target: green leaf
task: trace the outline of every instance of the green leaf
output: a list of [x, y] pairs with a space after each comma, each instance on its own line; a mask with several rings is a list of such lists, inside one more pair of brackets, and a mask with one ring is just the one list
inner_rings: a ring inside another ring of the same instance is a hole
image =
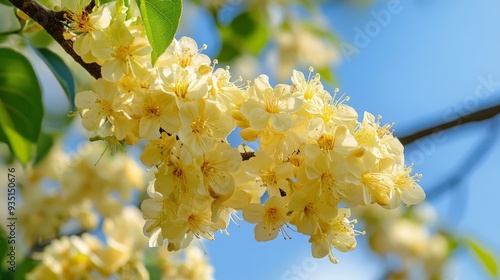
[[150, 280], [158, 280], [162, 279], [162, 271], [159, 267], [154, 265], [146, 264], [146, 268], [148, 272]]
[[75, 105], [74, 101], [75, 97], [75, 83], [74, 78], [70, 69], [65, 63], [58, 55], [46, 48], [39, 49], [35, 49], [35, 53], [43, 60], [52, 72], [58, 81], [65, 92], [68, 98], [70, 105], [71, 110], [75, 111]]
[[449, 233], [445, 231], [439, 231], [439, 234], [442, 235], [446, 238], [448, 245], [449, 251], [448, 249], [448, 254], [449, 254], [455, 251], [460, 245], [460, 240], [455, 237], [454, 235]]
[[219, 29], [223, 41], [221, 50], [217, 56], [217, 59], [221, 62], [228, 62], [239, 56], [243, 53], [248, 53], [256, 57], [269, 42], [269, 28], [251, 12], [247, 11], [240, 14], [232, 20], [228, 26], [223, 26]]
[[251, 12], [244, 12], [235, 17], [231, 23], [230, 26], [233, 31], [234, 32], [242, 36], [248, 36], [253, 33], [256, 29], [257, 27], [257, 23], [252, 17], [250, 13]]
[[485, 267], [488, 272], [491, 276], [496, 277], [499, 275], [498, 272], [498, 265], [493, 254], [475, 240], [471, 238], [469, 238], [465, 240], [464, 244], [469, 247], [474, 254]]
[[177, 30], [179, 24], [182, 11], [182, 0], [140, 0], [140, 9], [141, 15], [148, 39], [152, 48], [151, 58], [153, 66], [159, 56], [164, 52], [171, 42]]
[[13, 6], [11, 2], [10, 4], [10, 1], [6, 0], [0, 0], [0, 4], [1, 4], [11, 7]]
[[222, 63], [224, 62], [228, 62], [232, 60], [241, 54], [241, 50], [237, 48], [229, 41], [223, 41], [221, 49], [217, 57], [218, 61]]
[[15, 13], [15, 7], [9, 6], [0, 5], [0, 33], [8, 33], [18, 31], [20, 31], [21, 27], [21, 25], [18, 20]]
[[14, 280], [15, 278], [15, 272], [10, 271], [9, 272], [8, 267], [10, 267], [9, 263], [7, 263], [8, 259], [7, 260], [10, 244], [9, 246], [7, 234], [3, 229], [0, 229], [0, 263], [2, 264], [0, 267], [0, 279], [10, 280]]
[[7, 236], [3, 229], [0, 229], [0, 262], [3, 266], [4, 261], [4, 257], [5, 258], [8, 251], [8, 246], [9, 248]]
[[49, 46], [54, 40], [48, 32], [44, 29], [35, 32], [31, 32], [23, 33], [23, 36], [29, 39], [29, 43], [33, 46], [37, 48], [44, 48]]
[[326, 67], [324, 68], [318, 69], [317, 72], [321, 75], [321, 79], [325, 81], [326, 81], [331, 84], [335, 84], [336, 83], [336, 79], [334, 75], [330, 69]]
[[107, 4], [113, 1], [114, 0], [98, 0], [97, 2], [96, 0], [96, 5], [99, 6]]
[[151, 248], [147, 248], [144, 252], [144, 263], [147, 270], [149, 274], [149, 279], [152, 280], [158, 280], [162, 279], [162, 275], [163, 275], [162, 271], [160, 268], [160, 263], [157, 257], [158, 255], [158, 248], [150, 247]]
[[22, 280], [26, 279], [26, 274], [27, 274], [33, 270], [40, 261], [32, 259], [33, 258], [25, 258], [16, 268], [15, 279], [18, 280]]
[[54, 136], [49, 134], [45, 133], [42, 132], [39, 137], [37, 144], [36, 156], [35, 159], [34, 163], [35, 165], [45, 158], [45, 157], [50, 151], [54, 144]]
[[5, 270], [2, 270], [1, 272], [0, 270], [0, 279], [5, 280], [15, 280], [15, 273]]
[[258, 22], [258, 24], [256, 30], [249, 36], [245, 38], [244, 45], [249, 52], [254, 55], [257, 56], [268, 43], [269, 41], [269, 28], [262, 24], [262, 22]]
[[233, 41], [239, 41], [235, 46], [243, 46], [250, 54], [254, 55], [258, 55], [265, 45], [268, 43], [269, 29], [267, 26], [249, 11], [240, 14], [234, 18], [230, 25], [231, 31], [230, 36], [226, 36], [225, 40], [226, 39]]
[[41, 91], [37, 77], [29, 61], [21, 54], [13, 50], [4, 48], [0, 48], [0, 84], [0, 141], [7, 143], [17, 158], [25, 165], [32, 158], [36, 141], [37, 142], [40, 132], [43, 114], [43, 108]]

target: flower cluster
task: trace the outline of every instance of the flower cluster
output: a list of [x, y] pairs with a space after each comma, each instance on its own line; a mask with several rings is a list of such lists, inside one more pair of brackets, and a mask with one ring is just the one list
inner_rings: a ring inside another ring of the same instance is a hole
[[[75, 42], [75, 50], [87, 59], [102, 65], [102, 78], [97, 80], [95, 89], [78, 93], [75, 100], [85, 128], [97, 134], [134, 144], [141, 139], [148, 141], [140, 160], [155, 171], [155, 178], [147, 188], [149, 198], [143, 201], [141, 206], [145, 220], [144, 230], [151, 246], [162, 245], [167, 239], [169, 252], [186, 248], [194, 237], [213, 240], [215, 231], [225, 231], [238, 210], [242, 211], [244, 220], [255, 224], [256, 241], [267, 241], [275, 238], [281, 232], [285, 238], [289, 237], [286, 229], [293, 225], [301, 233], [310, 236], [313, 256], [319, 258], [328, 256], [332, 262], [338, 262], [331, 252], [333, 248], [343, 251], [355, 249], [358, 231], [354, 230], [355, 220], [349, 220], [351, 206], [378, 204], [386, 208], [395, 208], [403, 202], [407, 205], [417, 204], [426, 197], [418, 183], [419, 175], [411, 175], [411, 168], [404, 165], [403, 145], [392, 134], [391, 125], [382, 125], [379, 118], [365, 112], [360, 123], [356, 111], [344, 103], [348, 98], [333, 96], [324, 89], [318, 74], [313, 76], [312, 67], [308, 78], [301, 72], [293, 71], [290, 84], [271, 85], [266, 75], [261, 75], [244, 87], [236, 85], [228, 68], [215, 69], [209, 58], [201, 53], [195, 41], [186, 37], [174, 41], [152, 66], [150, 59], [150, 48], [139, 19], [125, 20], [123, 7], [118, 4], [114, 16], [105, 5], [84, 16], [74, 16], [69, 28]], [[235, 127], [241, 128], [240, 136], [247, 142], [259, 141], [259, 149], [254, 153], [244, 147], [232, 148], [226, 139]], [[80, 40], [86, 40], [83, 48], [78, 48]]]
[[[140, 212], [136, 207], [129, 206], [124, 208], [120, 214], [112, 218], [105, 219], [103, 225], [103, 232], [106, 237], [106, 244], [102, 243], [96, 236], [85, 233], [81, 237], [77, 236], [63, 237], [54, 241], [35, 257], [42, 261], [27, 276], [27, 280], [49, 279], [151, 279], [145, 265], [146, 257], [156, 260], [162, 271], [159, 275], [162, 279], [209, 280], [213, 279], [212, 275], [213, 269], [202, 254], [199, 248], [190, 246], [183, 257], [178, 253], [163, 252], [156, 250], [146, 251], [147, 239], [142, 233], [142, 220]], [[184, 263], [179, 263], [181, 259]]]
[[422, 204], [407, 211], [401, 208], [386, 210], [377, 205], [369, 205], [356, 208], [355, 212], [363, 221], [367, 229], [369, 244], [373, 251], [385, 258], [398, 259], [397, 265], [389, 267], [385, 279], [406, 279], [415, 276], [422, 279], [435, 279], [446, 275], [446, 269], [449, 258], [454, 249], [453, 245], [454, 241], [450, 238], [450, 234], [440, 229], [435, 209], [429, 204]]
[[249, 99], [242, 104], [239, 113], [242, 138], [248, 141], [259, 140], [260, 150], [255, 153], [255, 157], [242, 164], [243, 170], [254, 178], [253, 185], [264, 187], [269, 198], [264, 205], [253, 203], [243, 209], [243, 216], [248, 222], [257, 223], [255, 230], [256, 239], [262, 241], [274, 239], [280, 231], [287, 237], [286, 229], [289, 223], [297, 227], [297, 231], [310, 236], [313, 256], [320, 258], [328, 255], [332, 263], [337, 261], [330, 252], [333, 247], [341, 251], [353, 250], [356, 245], [355, 235], [360, 233], [353, 229], [354, 220], [349, 222], [350, 210], [341, 206], [355, 207], [359, 205], [378, 204], [387, 208], [397, 208], [402, 202], [408, 205], [420, 203], [426, 196], [416, 181], [420, 175], [410, 175], [411, 167], [404, 167], [403, 145], [392, 134], [390, 125], [380, 125], [380, 119], [365, 111], [362, 123], [357, 122], [358, 115], [354, 109], [345, 104], [346, 98], [336, 98], [337, 89], [333, 97], [324, 89], [318, 75], [306, 78], [303, 73], [294, 70], [291, 85], [271, 86], [266, 75], [259, 76], [248, 90]]
[[82, 230], [89, 230], [95, 228], [98, 222], [98, 213], [106, 217], [112, 217], [121, 213], [124, 202], [131, 200], [132, 191], [141, 189], [144, 185], [143, 172], [136, 162], [123, 154], [108, 156], [101, 156], [104, 146], [99, 143], [90, 143], [81, 147], [76, 155], [71, 158], [61, 150], [60, 145], [56, 145], [43, 161], [21, 176], [25, 178], [21, 191], [22, 203], [18, 212], [19, 221], [24, 243], [28, 246], [32, 246], [37, 242], [44, 241], [60, 234], [62, 230], [73, 220]]

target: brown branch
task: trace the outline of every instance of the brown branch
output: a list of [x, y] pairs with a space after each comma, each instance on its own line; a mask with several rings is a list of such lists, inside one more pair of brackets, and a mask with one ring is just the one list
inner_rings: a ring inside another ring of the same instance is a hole
[[88, 12], [86, 13], [91, 13], [96, 4], [95, 0], [91, 0], [89, 4], [85, 7], [85, 10]]
[[478, 111], [463, 116], [455, 119], [448, 122], [442, 123], [416, 132], [406, 136], [398, 137], [403, 145], [407, 145], [415, 141], [433, 134], [459, 126], [467, 123], [476, 122], [482, 121], [493, 117], [500, 113], [500, 104], [492, 107], [482, 109]]
[[95, 78], [101, 78], [101, 66], [96, 63], [91, 63], [89, 64], [83, 61], [81, 57], [74, 52], [72, 40], [67, 40], [62, 36], [65, 30], [63, 22], [65, 12], [56, 12], [49, 9], [34, 0], [9, 0], [13, 5], [22, 11], [43, 27], [66, 52]]
[[245, 161], [251, 159], [253, 157], [255, 157], [255, 153], [253, 152], [244, 152], [239, 154], [241, 155], [243, 161]]

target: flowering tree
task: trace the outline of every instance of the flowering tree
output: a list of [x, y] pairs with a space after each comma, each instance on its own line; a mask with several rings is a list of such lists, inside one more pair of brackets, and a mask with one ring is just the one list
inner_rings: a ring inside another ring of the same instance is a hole
[[[19, 194], [24, 205], [15, 214], [27, 255], [36, 261], [26, 261], [27, 279], [99, 279], [103, 278], [144, 279], [159, 277], [167, 279], [210, 279], [212, 271], [200, 249], [191, 245], [194, 239], [213, 240], [216, 231], [227, 232], [228, 225], [241, 215], [246, 222], [254, 224], [255, 241], [271, 241], [279, 235], [287, 239], [295, 232], [308, 236], [313, 258], [327, 258], [337, 264], [333, 249], [344, 252], [355, 249], [357, 236], [366, 234], [373, 241], [373, 249], [381, 254], [394, 253], [405, 259], [418, 259], [426, 265], [429, 277], [439, 275], [450, 250], [450, 237], [444, 233], [428, 236], [417, 231], [425, 221], [412, 220], [391, 209], [418, 204], [426, 198], [418, 182], [421, 175], [412, 173], [412, 166], [405, 166], [403, 143], [413, 138], [399, 139], [393, 136], [392, 125], [381, 123], [381, 117], [365, 112], [361, 115], [347, 104], [350, 98], [326, 90], [319, 74], [311, 67], [306, 73], [292, 69], [294, 62], [277, 70], [281, 80], [289, 70], [290, 83], [273, 85], [267, 74], [234, 79], [229, 67], [223, 67], [202, 52], [207, 48], [188, 37], [175, 38], [182, 10], [182, 1], [93, 1], [48, 8], [35, 1], [11, 1], [24, 33], [42, 27], [93, 79], [89, 90], [75, 91], [75, 82], [67, 63], [51, 50], [33, 47], [34, 38], [19, 38], [16, 31], [6, 39], [6, 47], [0, 48], [0, 82], [5, 90], [0, 98], [0, 140], [8, 145], [12, 157], [10, 173], [18, 172]], [[73, 115], [86, 131], [90, 141], [72, 157], [66, 154], [53, 136], [43, 131], [42, 90], [25, 52], [15, 51], [24, 44], [48, 66], [67, 94]], [[306, 34], [315, 40], [322, 41], [313, 35], [325, 34], [316, 28], [293, 25], [284, 32]], [[124, 145], [140, 150], [141, 167], [124, 152]], [[233, 20], [255, 23], [257, 15], [246, 11]], [[230, 24], [234, 34], [220, 21], [221, 34], [237, 35], [240, 24]], [[220, 56], [228, 61], [240, 54], [230, 56], [232, 45], [224, 44]], [[89, 232], [97, 227], [101, 218], [105, 243]], [[300, 48], [289, 44], [283, 34], [281, 54]], [[366, 231], [357, 228], [353, 213], [366, 220]], [[131, 204], [138, 191], [143, 193], [139, 209]], [[65, 230], [70, 223], [81, 231], [69, 237]], [[404, 235], [396, 235], [407, 230], [416, 236], [410, 243]], [[333, 80], [326, 63], [318, 71]], [[429, 255], [424, 248], [439, 246], [445, 248]], [[250, 53], [259, 49], [240, 38]], [[387, 235], [392, 242], [390, 246], [379, 246]], [[240, 135], [239, 143], [229, 139], [230, 133]], [[143, 173], [146, 169], [155, 174], [146, 180]], [[323, 63], [312, 56], [305, 63]], [[317, 42], [319, 51], [332, 49]], [[402, 274], [411, 268], [403, 266]], [[421, 245], [415, 250], [414, 240]], [[490, 258], [480, 247], [478, 251]]]

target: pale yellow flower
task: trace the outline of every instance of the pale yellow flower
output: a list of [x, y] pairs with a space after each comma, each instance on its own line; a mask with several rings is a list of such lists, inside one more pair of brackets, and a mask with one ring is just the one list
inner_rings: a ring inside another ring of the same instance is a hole
[[311, 66], [307, 81], [302, 72], [296, 71], [294, 70], [291, 80], [292, 80], [292, 94], [300, 96], [304, 101], [301, 109], [296, 113], [309, 118], [318, 117], [316, 118], [321, 118], [326, 125], [345, 125], [350, 129], [354, 129], [358, 118], [358, 113], [351, 107], [345, 104], [345, 101], [349, 101], [349, 97], [343, 97], [337, 98], [338, 89], [335, 89], [333, 96], [323, 89], [323, 85], [320, 80], [319, 74], [316, 74], [311, 80], [311, 75], [313, 70]]
[[122, 210], [120, 214], [111, 218], [106, 218], [103, 223], [103, 232], [106, 236], [108, 246], [112, 245], [116, 248], [129, 251], [131, 256], [136, 255], [135, 257], [139, 257], [142, 255], [143, 251], [148, 245], [148, 240], [142, 233], [142, 229], [144, 224], [144, 220], [142, 216], [142, 212], [135, 206], [125, 206]]
[[98, 58], [104, 60], [101, 70], [103, 78], [109, 81], [116, 82], [120, 80], [123, 75], [132, 75], [140, 77], [149, 75], [148, 64], [151, 48], [146, 37], [135, 36], [122, 21], [118, 20], [112, 23], [107, 31], [108, 38], [102, 38], [102, 40], [96, 40], [92, 46], [91, 50], [93, 55]]
[[[124, 100], [116, 85], [103, 79], [98, 79], [95, 84], [95, 91], [85, 91], [77, 93], [75, 100], [75, 105], [80, 111], [82, 118], [82, 123], [85, 129], [96, 132], [103, 126], [106, 121], [110, 121], [113, 125], [115, 119], [124, 118], [131, 119], [127, 112], [127, 100]], [[115, 129], [128, 129], [125, 127], [119, 127]]]
[[177, 141], [175, 136], [171, 135], [169, 136], [166, 132], [162, 132], [161, 139], [154, 139], [149, 142], [144, 149], [144, 152], [140, 155], [141, 162], [150, 167], [158, 167], [165, 163], [167, 163], [170, 157], [171, 151], [174, 147]]
[[321, 224], [333, 219], [337, 214], [337, 205], [329, 205], [323, 202], [321, 202], [314, 191], [309, 190], [307, 191], [297, 191], [292, 194], [288, 207], [292, 213], [290, 219], [291, 224], [297, 226], [297, 231], [307, 235], [315, 235], [321, 228]]
[[297, 24], [292, 24], [290, 28], [281, 30], [277, 35], [278, 50], [279, 52], [278, 76], [279, 80], [284, 80], [296, 65], [300, 65], [305, 66], [314, 65], [319, 68], [327, 68], [338, 61], [340, 56], [337, 48], [317, 34], [315, 34]]
[[87, 200], [91, 200], [101, 214], [105, 216], [112, 216], [121, 211], [123, 201], [130, 200], [132, 190], [143, 188], [143, 170], [130, 158], [123, 154], [117, 154], [113, 156], [107, 155], [102, 156], [103, 146], [94, 142], [81, 147], [78, 155], [74, 157], [70, 164], [62, 175], [61, 182], [63, 189], [64, 198], [68, 203], [77, 205]]
[[348, 171], [346, 174], [346, 182], [362, 188], [362, 203], [367, 204], [376, 203], [382, 206], [389, 205], [394, 193], [394, 183], [392, 179], [392, 175], [384, 168], [384, 162], [380, 161], [370, 152], [366, 152], [361, 157], [351, 156], [347, 157], [347, 161], [349, 165]]
[[392, 124], [381, 125], [380, 122], [381, 117], [376, 118], [371, 114], [365, 111], [363, 120], [356, 130], [353, 135], [361, 146], [366, 148], [377, 157], [381, 159], [384, 158], [389, 158], [396, 162], [395, 163], [400, 165], [404, 164], [404, 156], [403, 154], [404, 148], [398, 139], [393, 136], [392, 131]]
[[56, 194], [47, 194], [42, 185], [37, 184], [35, 185], [30, 185], [29, 188], [22, 192], [23, 202], [16, 213], [19, 220], [18, 224], [21, 231], [21, 240], [29, 246], [31, 246], [35, 244], [37, 240], [47, 240], [51, 237], [57, 235], [60, 228], [70, 220], [71, 214], [68, 208], [69, 206], [62, 197]]
[[298, 119], [294, 118], [293, 117], [291, 126], [288, 130], [284, 131], [280, 131], [273, 128], [269, 128], [259, 133], [260, 148], [265, 151], [269, 154], [273, 154], [280, 159], [285, 159], [293, 153], [299, 150], [300, 145], [306, 141], [306, 131], [305, 123]]
[[332, 98], [329, 93], [325, 90], [323, 85], [320, 80], [320, 75], [318, 74], [314, 75], [311, 80], [312, 68], [311, 66], [309, 74], [307, 81], [303, 73], [299, 71], [293, 70], [291, 78], [292, 83], [291, 90], [292, 93], [298, 93], [304, 100], [304, 106], [306, 106], [307, 102], [315, 97], [320, 97], [320, 99], [326, 98], [327, 101], [331, 100]]
[[230, 148], [229, 144], [223, 143], [219, 143], [214, 146], [214, 149], [202, 155], [198, 160], [202, 176], [202, 178], [206, 194], [210, 193], [211, 196], [226, 195], [232, 193], [235, 188], [235, 184], [232, 172], [236, 172], [239, 168], [241, 163], [241, 156], [236, 148]]
[[184, 68], [190, 66], [198, 70], [201, 66], [209, 66], [211, 62], [208, 56], [200, 53], [200, 51], [206, 48], [205, 44], [200, 50], [197, 44], [192, 38], [183, 36], [178, 40], [174, 39], [165, 51], [157, 60], [154, 67], [162, 67], [174, 65], [178, 65]]
[[[236, 210], [241, 210], [251, 203], [254, 196], [251, 192], [245, 189], [246, 185], [238, 185], [232, 193], [225, 195], [211, 194], [211, 197], [214, 199], [211, 204], [212, 218], [211, 216], [213, 222], [216, 222], [220, 219], [222, 219], [227, 227], [231, 219], [235, 224], [239, 224], [234, 219], [240, 220], [236, 214]], [[255, 196], [261, 197], [263, 193], [259, 193]]]
[[213, 274], [214, 268], [210, 264], [205, 253], [198, 246], [191, 244], [181, 251], [177, 252], [170, 251], [165, 247], [159, 248], [157, 256], [156, 256], [158, 265], [162, 272], [162, 279], [189, 280], [214, 280]]
[[170, 67], [163, 67], [158, 69], [162, 90], [176, 97], [178, 107], [182, 107], [182, 103], [203, 98], [208, 94], [208, 86], [206, 80], [197, 73], [194, 68], [190, 66], [183, 68], [176, 64], [175, 64]]
[[64, 33], [64, 37], [68, 40], [69, 39], [75, 38], [73, 46], [75, 53], [82, 57], [83, 60], [88, 63], [95, 62], [103, 62], [99, 60], [92, 54], [91, 49], [96, 47], [93, 46], [96, 41], [101, 39], [104, 35], [104, 31], [109, 25], [111, 21], [111, 13], [108, 6], [104, 5], [103, 6], [95, 7], [91, 13], [82, 7], [79, 7], [79, 12], [75, 13], [69, 12], [67, 19], [68, 30]]
[[227, 116], [222, 113], [215, 104], [199, 100], [199, 101], [186, 103], [180, 108], [179, 113], [182, 125], [181, 126], [178, 133], [179, 138], [193, 154], [197, 156], [212, 150], [215, 144], [222, 141], [226, 141], [226, 138], [235, 127], [236, 126], [227, 120]]
[[355, 237], [357, 234], [364, 234], [363, 232], [359, 232], [353, 229], [353, 221], [347, 220], [350, 216], [350, 210], [347, 208], [339, 208], [338, 213], [335, 219], [328, 223], [322, 224], [322, 231], [319, 231], [314, 235], [310, 239], [312, 255], [316, 258], [321, 258], [328, 256], [332, 263], [338, 263], [338, 260], [333, 256], [332, 249], [333, 247], [340, 251], [345, 252], [355, 249], [357, 243]]
[[304, 149], [305, 156], [309, 158], [314, 158], [321, 152], [328, 154], [328, 153], [335, 152], [343, 155], [347, 155], [357, 148], [358, 148], [358, 144], [355, 138], [351, 134], [348, 128], [342, 125], [334, 126], [326, 125], [321, 118], [313, 118], [308, 122], [307, 129], [307, 134], [309, 137], [309, 144], [306, 145]]
[[208, 98], [211, 100], [214, 100], [222, 112], [231, 113], [231, 110], [236, 110], [240, 108], [241, 104], [247, 100], [247, 95], [246, 91], [235, 85], [235, 83], [230, 81], [231, 75], [228, 68], [225, 69], [221, 68], [217, 68], [213, 73], [207, 80], [210, 87]]
[[98, 239], [88, 234], [84, 234], [81, 238], [76, 236], [68, 237], [64, 235], [61, 239], [52, 241], [50, 245], [45, 249], [41, 255], [41, 263], [36, 266], [35, 269], [26, 276], [28, 280], [59, 279], [85, 279], [90, 276], [92, 272], [97, 272], [90, 259], [91, 254], [102, 246]]
[[177, 215], [178, 218], [174, 221], [166, 234], [167, 238], [172, 239], [184, 238], [185, 234], [190, 234], [198, 238], [202, 237], [209, 240], [214, 240], [214, 232], [221, 229], [226, 228], [221, 219], [216, 223], [212, 222], [211, 218], [211, 214], [204, 205], [196, 205], [180, 204]]
[[272, 157], [262, 150], [258, 150], [250, 160], [243, 162], [242, 166], [245, 171], [255, 176], [255, 180], [262, 186], [267, 188], [268, 196], [280, 196], [282, 192], [288, 193], [290, 189], [287, 179], [290, 179], [294, 177], [293, 170], [293, 166], [288, 162], [283, 162]]
[[147, 92], [139, 92], [135, 94], [132, 107], [135, 114], [135, 117], [140, 119], [139, 124], [139, 136], [148, 139], [157, 138], [160, 134], [160, 129], [172, 134], [177, 131], [180, 125], [180, 121], [178, 112], [174, 97], [161, 91], [151, 91]]
[[400, 206], [401, 201], [408, 206], [418, 204], [425, 200], [425, 194], [421, 186], [417, 183], [422, 175], [418, 174], [410, 175], [412, 167], [407, 167], [397, 166], [393, 172], [394, 192], [390, 204], [390, 208], [395, 208]]
[[285, 131], [291, 127], [292, 120], [289, 114], [298, 110], [302, 104], [302, 100], [290, 93], [290, 86], [281, 84], [278, 85], [273, 89], [269, 83], [269, 78], [265, 75], [261, 75], [255, 79], [254, 84], [250, 89], [249, 99], [241, 105], [241, 111], [245, 117], [249, 120], [251, 127], [257, 130], [263, 130], [271, 126], [277, 130], [281, 131]]
[[328, 154], [320, 153], [316, 158], [307, 160], [302, 164], [297, 177], [297, 182], [315, 191], [319, 197], [328, 204], [335, 206], [343, 199], [352, 195], [343, 183], [344, 177], [348, 167], [345, 163], [345, 159], [342, 155], [335, 153]]
[[256, 241], [268, 241], [276, 238], [281, 231], [285, 238], [290, 238], [283, 227], [289, 220], [289, 216], [287, 215], [288, 209], [286, 202], [281, 196], [271, 196], [263, 205], [259, 203], [257, 204], [252, 203], [243, 209], [243, 218], [248, 222], [257, 224], [254, 229], [255, 237]]
[[155, 190], [166, 196], [172, 194], [177, 198], [182, 200], [190, 198], [193, 198], [194, 194], [198, 192], [203, 192], [203, 187], [201, 179], [201, 171], [191, 155], [185, 146], [180, 147], [180, 142], [178, 142], [176, 147], [168, 159], [168, 163], [164, 164], [156, 174]]
[[166, 237], [165, 235], [173, 221], [177, 218], [177, 212], [179, 205], [175, 202], [154, 189], [154, 181], [151, 181], [148, 186], [147, 191], [149, 198], [142, 201], [141, 208], [143, 216], [146, 221], [143, 228], [143, 234], [149, 238], [149, 247], [157, 247], [162, 245]]

